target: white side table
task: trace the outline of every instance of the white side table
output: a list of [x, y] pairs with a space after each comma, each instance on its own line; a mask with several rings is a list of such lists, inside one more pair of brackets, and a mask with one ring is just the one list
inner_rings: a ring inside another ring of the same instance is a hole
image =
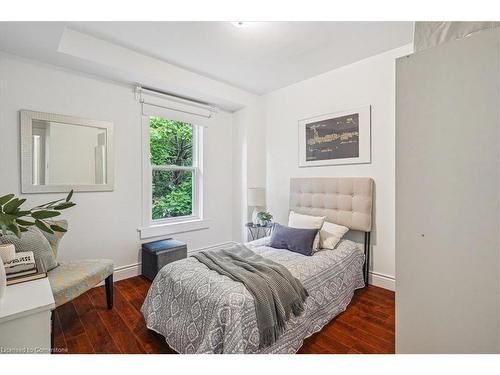
[[37, 280], [16, 284], [7, 287], [5, 296], [0, 301], [0, 354], [5, 353], [50, 353], [51, 345], [51, 310], [55, 308], [55, 303], [48, 278], [44, 278]]

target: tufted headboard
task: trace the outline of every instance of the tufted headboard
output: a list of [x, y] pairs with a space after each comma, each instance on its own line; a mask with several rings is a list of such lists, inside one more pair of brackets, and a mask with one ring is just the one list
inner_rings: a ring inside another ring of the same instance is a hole
[[313, 178], [291, 178], [290, 183], [290, 200], [289, 209], [294, 212], [316, 216], [326, 216], [326, 221], [345, 226], [352, 230], [357, 230], [367, 232], [371, 232], [372, 226], [373, 179], [366, 177], [315, 177]]

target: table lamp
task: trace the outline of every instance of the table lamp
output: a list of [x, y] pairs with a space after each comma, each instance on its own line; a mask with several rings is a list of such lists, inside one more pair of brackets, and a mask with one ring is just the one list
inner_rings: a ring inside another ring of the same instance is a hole
[[257, 225], [259, 222], [257, 215], [265, 206], [266, 202], [265, 193], [265, 188], [256, 187], [254, 188], [248, 188], [247, 197], [247, 203], [249, 207], [253, 207], [252, 218], [252, 222]]

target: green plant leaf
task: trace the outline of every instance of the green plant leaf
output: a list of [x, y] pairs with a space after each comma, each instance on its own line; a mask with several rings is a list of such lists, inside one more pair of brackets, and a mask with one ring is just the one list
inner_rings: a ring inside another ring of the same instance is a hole
[[[21, 210], [21, 206], [25, 203], [26, 199], [15, 198], [15, 194], [8, 194], [0, 197], [0, 234], [6, 235], [12, 233], [19, 237], [21, 233], [27, 231], [29, 226], [35, 225], [42, 231], [53, 234], [54, 231], [61, 232], [66, 232], [65, 228], [55, 225], [52, 226], [43, 220], [53, 218], [61, 214], [59, 211], [75, 206], [76, 204], [70, 201], [73, 195], [73, 189], [68, 193], [67, 197], [37, 206], [29, 210]], [[28, 219], [31, 218], [35, 219], [35, 223], [29, 220], [24, 220], [24, 218]]]
[[67, 230], [66, 229], [61, 227], [57, 225], [50, 225], [50, 227], [53, 231], [58, 232], [67, 232]]
[[25, 226], [30, 226], [35, 225], [35, 222], [32, 222], [20, 219], [17, 219], [15, 220], [18, 225]]
[[35, 223], [36, 226], [41, 230], [47, 233], [54, 234], [54, 231], [50, 229], [50, 228], [47, 224], [40, 220], [36, 220]]
[[0, 205], [2, 205], [10, 201], [14, 196], [14, 194], [6, 194], [8, 195], [1, 196], [0, 199]]
[[21, 231], [17, 224], [13, 223], [12, 223], [8, 225], [7, 224], [7, 229], [14, 233], [18, 238], [21, 238]]
[[54, 211], [35, 211], [37, 212], [33, 212], [31, 215], [34, 219], [41, 220], [50, 218], [55, 217], [60, 215], [60, 212]]
[[15, 212], [26, 200], [27, 199], [22, 199], [14, 198], [3, 206], [3, 211], [8, 214], [11, 214]]
[[5, 225], [6, 227], [16, 219], [17, 218], [13, 215], [8, 214], [0, 212], [0, 225]]
[[66, 202], [70, 202], [71, 199], [73, 195], [74, 191], [73, 188], [69, 193], [67, 197], [66, 198]]
[[262, 211], [258, 213], [257, 216], [260, 220], [268, 222], [269, 221], [274, 217], [270, 214], [271, 213], [264, 211]]
[[64, 201], [64, 198], [60, 199], [53, 201], [37, 206], [33, 208], [32, 209], [32, 210], [46, 208], [51, 206], [59, 202]]
[[64, 202], [66, 203], [61, 203], [53, 207], [52, 208], [52, 209], [57, 210], [63, 210], [74, 206], [77, 204], [70, 202]]
[[17, 218], [25, 216], [30, 216], [31, 212], [32, 211], [15, 211], [17, 212], [13, 213], [13, 216]]

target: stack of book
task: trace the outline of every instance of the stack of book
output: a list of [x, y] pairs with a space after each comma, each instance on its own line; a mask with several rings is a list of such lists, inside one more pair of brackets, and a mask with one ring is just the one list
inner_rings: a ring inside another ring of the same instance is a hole
[[15, 258], [4, 264], [7, 281], [7, 285], [11, 285], [19, 283], [43, 278], [47, 276], [43, 262], [42, 262], [34, 257], [33, 252], [20, 252], [16, 254]]

